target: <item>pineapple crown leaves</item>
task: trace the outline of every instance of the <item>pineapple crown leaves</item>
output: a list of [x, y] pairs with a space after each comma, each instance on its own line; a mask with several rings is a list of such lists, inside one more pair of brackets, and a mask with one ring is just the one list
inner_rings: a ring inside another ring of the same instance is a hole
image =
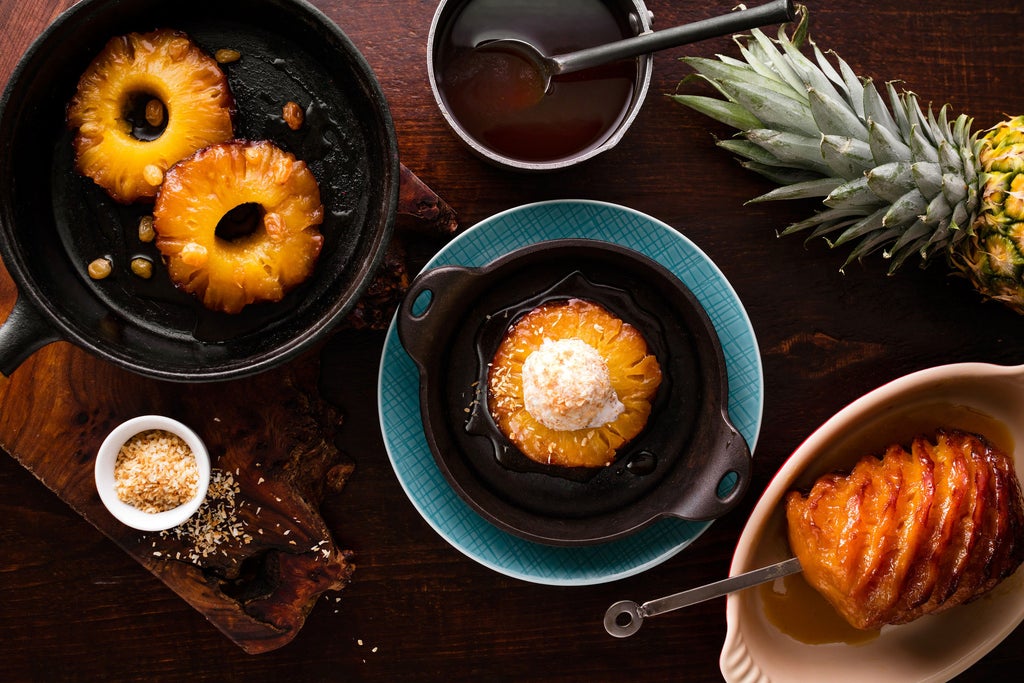
[[[680, 85], [698, 79], [710, 84], [721, 97], [685, 94], [670, 95], [672, 99], [738, 131], [737, 136], [716, 143], [742, 159], [742, 165], [781, 186], [750, 201], [755, 202], [791, 199], [819, 199], [825, 207], [807, 219], [788, 226], [781, 235], [809, 231], [808, 241], [822, 236], [831, 246], [853, 245], [844, 267], [881, 248], [893, 273], [913, 254], [919, 254], [923, 266], [937, 253], [948, 255], [969, 235], [981, 200], [982, 175], [977, 168], [978, 137], [971, 132], [972, 120], [963, 114], [950, 122], [948, 108], [923, 110], [916, 96], [887, 82], [883, 95], [870, 79], [861, 79], [839, 55], [823, 52], [809, 38], [807, 8], [798, 6], [798, 20], [790, 37], [782, 25], [775, 40], [758, 30], [735, 38], [741, 59], [718, 54], [716, 59], [692, 57], [682, 59], [696, 71]], [[807, 44], [811, 58], [801, 50]]]

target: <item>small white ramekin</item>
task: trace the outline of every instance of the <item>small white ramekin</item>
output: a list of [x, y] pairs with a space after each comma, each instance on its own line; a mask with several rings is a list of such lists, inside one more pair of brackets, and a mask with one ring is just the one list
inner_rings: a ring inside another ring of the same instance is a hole
[[[186, 521], [197, 511], [206, 496], [210, 479], [211, 468], [209, 455], [204, 443], [194, 431], [182, 423], [167, 417], [156, 415], [143, 415], [126, 421], [113, 430], [102, 443], [97, 453], [95, 464], [95, 482], [101, 500], [110, 513], [123, 524], [142, 531], [159, 531], [174, 527]], [[197, 493], [191, 500], [172, 509], [156, 513], [145, 512], [120, 500], [115, 490], [114, 471], [118, 453], [123, 444], [137, 434], [151, 430], [163, 430], [177, 435], [190, 447], [196, 459], [199, 475]]]

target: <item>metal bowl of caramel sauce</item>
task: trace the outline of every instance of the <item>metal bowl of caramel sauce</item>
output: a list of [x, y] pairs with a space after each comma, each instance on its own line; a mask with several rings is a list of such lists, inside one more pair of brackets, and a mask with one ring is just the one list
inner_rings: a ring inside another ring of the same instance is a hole
[[475, 49], [488, 41], [505, 38], [521, 39], [534, 45], [546, 54], [561, 54], [630, 37], [651, 31], [651, 14], [640, 0], [441, 0], [429, 31], [427, 58], [428, 75], [435, 100], [451, 129], [476, 155], [500, 167], [522, 171], [551, 171], [573, 166], [612, 148], [622, 139], [643, 104], [650, 83], [653, 61], [650, 54], [555, 77], [546, 93], [538, 100], [530, 85], [508, 75], [522, 66], [512, 54]]

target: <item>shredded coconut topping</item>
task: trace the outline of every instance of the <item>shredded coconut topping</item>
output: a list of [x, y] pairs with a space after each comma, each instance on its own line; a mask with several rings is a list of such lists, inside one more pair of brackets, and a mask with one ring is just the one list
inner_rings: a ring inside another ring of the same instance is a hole
[[526, 358], [522, 370], [524, 407], [538, 422], [551, 429], [566, 431], [598, 427], [616, 419], [625, 409], [612, 387], [607, 363], [596, 349], [580, 339], [545, 340], [540, 347]]
[[240, 493], [240, 487], [230, 472], [214, 468], [211, 472], [211, 479], [207, 496], [197, 513], [184, 523], [171, 529], [160, 532], [163, 538], [175, 539], [189, 545], [187, 559], [198, 565], [202, 565], [204, 559], [216, 553], [228, 557], [225, 547], [237, 547], [250, 544], [253, 539], [239, 513], [240, 503], [235, 502]]
[[161, 430], [147, 430], [132, 437], [120, 449], [115, 462], [114, 477], [115, 490], [120, 500], [147, 513], [157, 513], [172, 509], [195, 497], [198, 487], [198, 468], [194, 454], [187, 444], [177, 435]]

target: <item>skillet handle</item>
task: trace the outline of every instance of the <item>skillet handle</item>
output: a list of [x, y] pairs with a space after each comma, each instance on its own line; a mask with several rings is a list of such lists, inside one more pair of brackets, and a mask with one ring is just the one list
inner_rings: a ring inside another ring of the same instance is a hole
[[35, 307], [22, 296], [18, 296], [10, 314], [0, 327], [0, 377], [6, 378], [29, 356], [38, 349], [61, 338], [49, 321], [42, 316]]
[[434, 341], [445, 332], [450, 331], [455, 320], [453, 316], [459, 313], [465, 295], [471, 292], [478, 270], [457, 266], [440, 266], [423, 272], [415, 278], [402, 302], [397, 315], [397, 327], [400, 340], [407, 353], [422, 367], [431, 353], [437, 353], [440, 349]]
[[708, 520], [720, 517], [732, 510], [741, 500], [749, 487], [752, 463], [751, 451], [744, 438], [732, 424], [727, 413], [723, 409], [722, 422], [718, 428], [719, 434], [712, 443], [722, 443], [725, 453], [708, 453], [706, 457], [713, 461], [691, 489], [691, 494], [684, 497], [669, 513], [690, 520]]

